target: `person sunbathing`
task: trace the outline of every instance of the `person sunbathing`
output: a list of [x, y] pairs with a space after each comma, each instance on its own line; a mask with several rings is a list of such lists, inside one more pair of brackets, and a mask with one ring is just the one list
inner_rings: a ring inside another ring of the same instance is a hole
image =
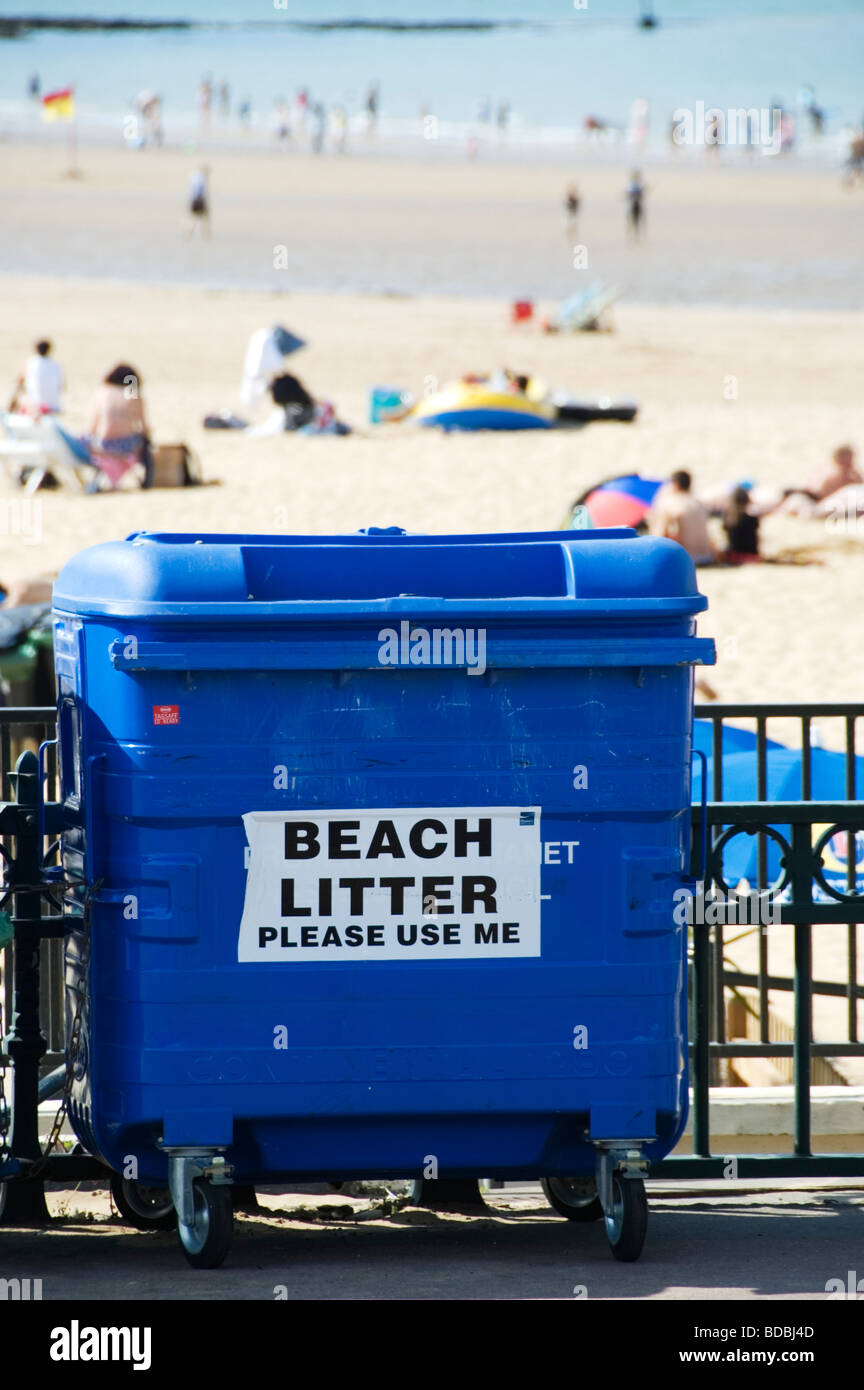
[[143, 488], [150, 487], [152, 480], [152, 459], [148, 425], [141, 393], [142, 382], [139, 374], [128, 364], [120, 363], [105, 377], [94, 398], [88, 437], [93, 462], [98, 464], [100, 455], [117, 456], [133, 456], [144, 466]]
[[747, 488], [739, 486], [733, 492], [723, 512], [723, 526], [727, 537], [728, 547], [723, 557], [727, 563], [734, 564], [750, 563], [759, 560], [759, 518], [750, 508], [750, 494]]
[[270, 390], [274, 405], [284, 411], [283, 429], [288, 430], [296, 430], [311, 422], [315, 416], [315, 401], [297, 377], [288, 373], [283, 373], [271, 383]]
[[690, 555], [696, 565], [712, 565], [716, 558], [715, 548], [709, 532], [707, 508], [691, 493], [692, 479], [690, 473], [685, 470], [677, 470], [657, 493], [649, 517], [649, 528], [652, 535], [664, 537], [677, 541]]
[[808, 480], [803, 491], [815, 501], [821, 501], [847, 485], [862, 483], [862, 477], [855, 465], [855, 453], [850, 445], [841, 445], [834, 452], [831, 465], [824, 471]]
[[864, 480], [855, 465], [855, 452], [850, 445], [844, 444], [834, 450], [831, 464], [819, 473], [812, 475], [801, 488], [787, 489], [784, 493], [783, 511], [804, 516], [811, 514], [815, 505], [847, 486], [860, 483]]

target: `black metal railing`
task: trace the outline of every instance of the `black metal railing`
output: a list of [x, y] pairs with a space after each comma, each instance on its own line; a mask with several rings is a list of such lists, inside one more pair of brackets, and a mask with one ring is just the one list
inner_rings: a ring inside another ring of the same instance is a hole
[[[696, 718], [710, 720], [712, 763], [706, 811], [708, 846], [703, 885], [730, 905], [742, 902], [727, 877], [723, 859], [731, 842], [741, 834], [756, 838], [756, 870], [751, 901], [772, 905], [775, 921], [767, 928], [760, 912], [752, 930], [756, 938], [756, 968], [746, 972], [729, 960], [730, 931], [742, 936], [739, 923], [694, 923], [691, 929], [691, 1055], [693, 1155], [671, 1157], [653, 1170], [664, 1177], [722, 1176], [724, 1159], [710, 1155], [710, 1088], [730, 1063], [750, 1058], [777, 1063], [790, 1059], [793, 1088], [793, 1153], [738, 1155], [739, 1176], [804, 1175], [864, 1176], [864, 1153], [812, 1154], [811, 1093], [815, 1071], [841, 1059], [864, 1058], [860, 1016], [864, 1001], [858, 954], [859, 919], [864, 919], [864, 899], [856, 836], [864, 830], [864, 802], [858, 802], [857, 721], [864, 718], [864, 704], [697, 705]], [[750, 730], [754, 800], [730, 801], [723, 760], [734, 730]], [[836, 924], [846, 926], [845, 979], [813, 978], [813, 931]], [[770, 732], [782, 732], [779, 742], [800, 752], [800, 767], [788, 769], [785, 792], [800, 792], [800, 800], [769, 800]], [[813, 1040], [813, 998], [844, 998], [846, 1023], [838, 1036]], [[842, 783], [842, 797], [814, 800], [814, 754], [836, 747], [840, 762], [831, 768], [833, 788]], [[793, 940], [793, 971], [786, 976], [770, 970], [770, 942], [787, 931]], [[728, 1037], [727, 1020], [730, 1002], [743, 1003], [757, 1039]], [[826, 878], [825, 851], [839, 835], [845, 840], [845, 883]], [[788, 1039], [777, 1040], [772, 997], [793, 994], [793, 1013]], [[702, 837], [702, 808], [693, 806], [694, 842]], [[822, 1079], [844, 1080], [843, 1075], [822, 1071]], [[789, 743], [789, 721], [796, 725], [798, 737]], [[776, 860], [774, 882], [770, 881], [771, 858]]]
[[[754, 890], [761, 900], [779, 903], [778, 931], [791, 934], [794, 949], [792, 974], [771, 972], [768, 932], [758, 923], [755, 969], [744, 971], [729, 959], [729, 925], [693, 925], [691, 935], [691, 1074], [693, 1089], [693, 1155], [670, 1157], [653, 1170], [665, 1177], [723, 1176], [725, 1157], [712, 1157], [710, 1137], [710, 1087], [725, 1065], [748, 1058], [790, 1063], [794, 1094], [794, 1153], [738, 1155], [739, 1177], [789, 1175], [864, 1176], [864, 1153], [813, 1154], [811, 1150], [811, 1090], [815, 1069], [846, 1058], [864, 1058], [861, 1024], [864, 996], [858, 961], [858, 919], [864, 919], [864, 885], [858, 870], [856, 833], [864, 832], [864, 801], [857, 801], [856, 739], [864, 705], [698, 705], [696, 718], [711, 720], [712, 762], [703, 883], [734, 902], [737, 885], [726, 880], [725, 858], [736, 836], [754, 836], [757, 848]], [[64, 1061], [63, 941], [48, 921], [58, 911], [43, 894], [40, 924], [29, 877], [22, 877], [22, 842], [34, 840], [26, 799], [36, 794], [30, 784], [42, 779], [46, 802], [58, 798], [54, 708], [40, 708], [0, 709], [0, 853], [4, 862], [4, 910], [12, 912], [35, 953], [41, 1037], [33, 1042], [43, 1076]], [[768, 796], [771, 749], [768, 724], [792, 720], [800, 732], [800, 800], [771, 801]], [[751, 727], [755, 799], [728, 801], [722, 760], [734, 728]], [[846, 925], [846, 966], [843, 980], [813, 979], [813, 932], [837, 923]], [[844, 796], [814, 801], [814, 754], [822, 745], [839, 745]], [[813, 1039], [812, 1002], [818, 997], [846, 999], [845, 1026], [840, 1037]], [[793, 994], [793, 1021], [787, 1038], [772, 1038], [772, 998]], [[45, 1176], [87, 1177], [94, 1161], [69, 1155], [52, 1158]], [[758, 1037], [728, 1037], [727, 1005], [746, 999], [749, 1019]], [[826, 878], [825, 849], [838, 835], [846, 840], [845, 883]], [[1, 954], [4, 1030], [13, 1016], [12, 982]], [[693, 807], [694, 851], [698, 858], [703, 828], [702, 806]], [[44, 863], [52, 837], [46, 834], [31, 856], [34, 864]], [[36, 748], [48, 742], [43, 770], [34, 770]], [[13, 770], [24, 751], [31, 750], [25, 777]], [[776, 880], [768, 882], [773, 855]]]
[[[0, 1138], [0, 1182], [4, 1183], [0, 1220], [6, 1224], [41, 1225], [49, 1219], [43, 1190], [46, 1179], [67, 1186], [86, 1179], [105, 1180], [106, 1169], [95, 1156], [51, 1144], [59, 1137], [62, 1112], [58, 1111], [50, 1142], [43, 1148], [38, 1107], [40, 1096], [50, 1097], [63, 1088], [66, 1068], [63, 984], [63, 923], [59, 880], [50, 876], [60, 823], [55, 746], [52, 741], [57, 719], [53, 708], [0, 709], [0, 750], [3, 799], [0, 803], [0, 857], [3, 863], [0, 909], [14, 929], [14, 946], [2, 952], [2, 1091]], [[38, 756], [43, 743], [45, 758]]]
[[[56, 708], [40, 707], [0, 708], [0, 802], [14, 800], [15, 788], [12, 783], [19, 754], [28, 749], [36, 752], [42, 743], [50, 743], [56, 732]], [[52, 939], [42, 944], [40, 966], [40, 1019], [47, 1049], [40, 1065], [40, 1072], [46, 1074], [56, 1069], [65, 1059], [64, 980], [63, 940]], [[49, 745], [45, 760], [45, 796], [47, 800], [57, 800], [58, 792], [56, 748]], [[11, 972], [2, 968], [0, 1001], [4, 1020], [12, 1019], [13, 985]], [[0, 836], [0, 857], [8, 864], [15, 856], [14, 836]], [[45, 915], [54, 915], [55, 909], [49, 901], [42, 907]], [[48, 850], [47, 837], [42, 847], [43, 859]]]

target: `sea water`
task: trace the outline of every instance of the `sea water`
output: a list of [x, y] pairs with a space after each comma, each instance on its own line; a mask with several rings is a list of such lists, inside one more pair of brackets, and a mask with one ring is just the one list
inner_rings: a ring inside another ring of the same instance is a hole
[[[369, 85], [378, 84], [380, 137], [414, 134], [431, 115], [454, 140], [498, 128], [499, 113], [510, 137], [555, 146], [583, 134], [587, 116], [626, 133], [635, 101], [647, 101], [647, 148], [667, 148], [673, 112], [702, 104], [726, 109], [784, 107], [799, 114], [799, 152], [837, 156], [838, 143], [862, 117], [860, 61], [864, 46], [864, 4], [851, 0], [653, 0], [658, 27], [639, 28], [639, 0], [128, 0], [3, 0], [0, 21], [22, 12], [27, 15], [188, 21], [190, 28], [141, 31], [34, 31], [0, 41], [0, 133], [27, 131], [38, 117], [38, 106], [26, 98], [28, 75], [38, 72], [43, 90], [74, 85], [82, 128], [115, 128], [120, 140], [123, 117], [144, 88], [162, 95], [167, 139], [195, 128], [197, 87], [204, 76], [230, 87], [229, 123], [236, 124], [238, 102], [250, 102], [252, 129], [270, 133], [274, 101], [290, 102], [301, 87], [327, 107], [339, 106], [360, 122]], [[808, 139], [810, 124], [801, 109], [813, 98], [825, 113], [825, 140]]]

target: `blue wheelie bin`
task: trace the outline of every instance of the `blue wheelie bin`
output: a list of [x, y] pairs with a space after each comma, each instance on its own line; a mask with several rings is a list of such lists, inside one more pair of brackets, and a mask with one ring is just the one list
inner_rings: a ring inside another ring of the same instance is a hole
[[686, 938], [674, 893], [688, 882], [693, 665], [714, 660], [712, 643], [695, 635], [695, 615], [705, 607], [689, 556], [676, 544], [623, 531], [447, 536], [407, 535], [394, 528], [334, 537], [141, 533], [80, 552], [57, 577], [54, 607], [67, 924], [67, 999], [71, 1121], [81, 1142], [133, 1186], [142, 1226], [175, 1218], [190, 1262], [208, 1268], [224, 1260], [232, 1230], [231, 1184], [372, 1177], [542, 1179], [551, 1204], [574, 1221], [602, 1215], [616, 1257], [635, 1259], [646, 1234], [645, 1171], [679, 1139], [687, 1113]]

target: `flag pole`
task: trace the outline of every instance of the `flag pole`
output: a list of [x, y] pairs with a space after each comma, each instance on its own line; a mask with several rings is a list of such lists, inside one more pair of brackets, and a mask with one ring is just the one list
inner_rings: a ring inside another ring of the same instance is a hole
[[77, 162], [77, 113], [69, 123], [68, 132], [68, 153], [69, 167], [66, 175], [71, 178], [77, 178], [81, 176], [81, 171], [78, 167]]
[[43, 119], [51, 121], [59, 120], [67, 123], [67, 135], [66, 139], [67, 161], [66, 177], [81, 177], [82, 172], [78, 166], [77, 115], [74, 87], [68, 87], [45, 94], [42, 99]]
[[78, 147], [77, 134], [77, 104], [75, 100], [74, 88], [71, 89], [73, 104], [71, 118], [68, 131], [68, 156], [69, 162], [68, 177], [73, 178], [81, 177], [81, 171], [78, 167], [77, 160]]

